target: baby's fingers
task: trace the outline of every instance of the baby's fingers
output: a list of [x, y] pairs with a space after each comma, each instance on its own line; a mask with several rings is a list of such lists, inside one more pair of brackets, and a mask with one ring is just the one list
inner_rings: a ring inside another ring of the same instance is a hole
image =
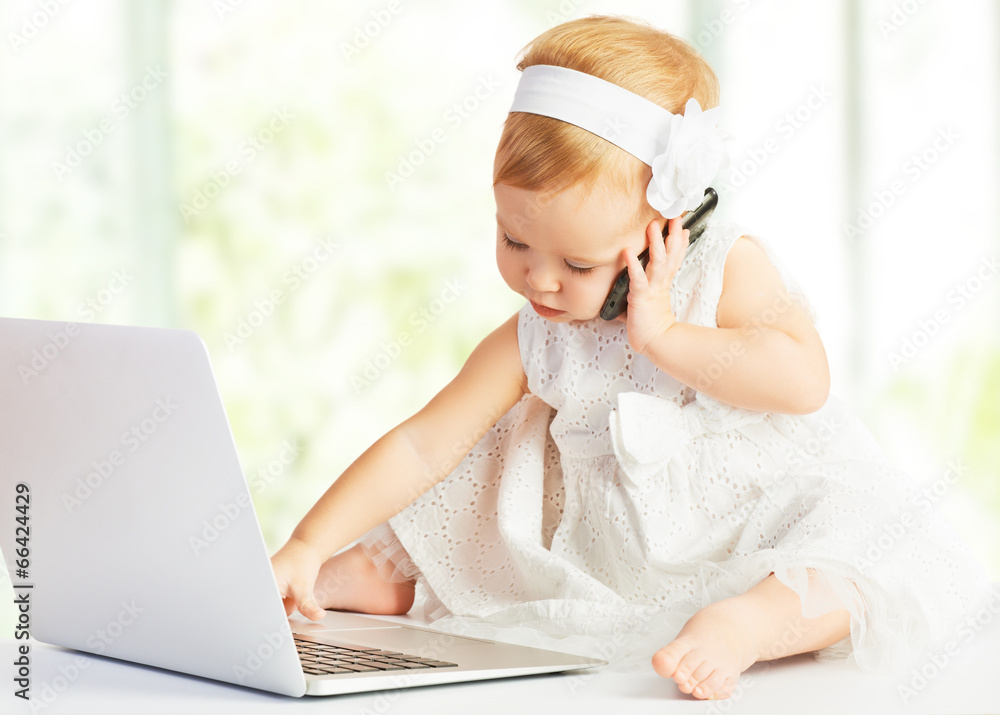
[[644, 269], [637, 256], [631, 253], [628, 249], [624, 249], [623, 253], [629, 273], [629, 291], [642, 290], [648, 287], [648, 281]]
[[326, 614], [324, 609], [320, 608], [313, 594], [313, 584], [305, 579], [297, 579], [279, 585], [279, 592], [282, 597], [283, 605], [285, 609], [286, 615], [290, 615], [296, 607], [301, 614], [311, 620], [318, 621], [323, 619]]
[[661, 231], [655, 223], [650, 223], [647, 228], [647, 240], [649, 245], [651, 262], [655, 264], [661, 264], [667, 258], [666, 237], [662, 235]]
[[304, 616], [314, 621], [320, 621], [325, 617], [326, 613], [324, 609], [320, 608], [313, 595], [312, 585], [298, 584], [299, 588], [295, 592], [295, 600], [298, 605], [299, 612]]
[[670, 219], [668, 235], [664, 238], [662, 231], [656, 223], [650, 223], [647, 227], [647, 237], [650, 259], [646, 269], [646, 274], [651, 285], [659, 285], [665, 281], [669, 283], [681, 262], [685, 251], [688, 231], [682, 228], [681, 218]]
[[680, 266], [683, 261], [684, 256], [689, 245], [690, 230], [683, 228], [682, 219], [678, 217], [670, 221], [670, 228], [664, 250], [667, 269], [668, 273], [672, 276]]

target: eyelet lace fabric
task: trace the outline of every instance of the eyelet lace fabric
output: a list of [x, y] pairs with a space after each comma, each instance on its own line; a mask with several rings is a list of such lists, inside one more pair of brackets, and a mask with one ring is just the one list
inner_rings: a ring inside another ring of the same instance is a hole
[[[820, 660], [850, 661], [871, 672], [898, 672], [951, 641], [990, 597], [990, 580], [947, 521], [921, 497], [913, 480], [891, 468], [868, 429], [835, 397], [817, 412], [803, 416], [757, 412], [729, 406], [678, 382], [630, 348], [624, 322], [549, 323], [527, 306], [519, 313], [518, 343], [530, 390], [470, 451], [450, 476], [359, 541], [387, 580], [416, 580], [428, 619], [442, 630], [601, 657], [624, 669], [649, 668], [652, 653], [672, 640], [690, 616], [708, 604], [742, 593], [772, 573], [801, 597], [805, 618], [846, 607], [851, 615], [850, 636], [816, 654]], [[733, 224], [713, 222], [687, 253], [672, 285], [672, 304], [678, 320], [715, 328], [726, 254], [741, 234]], [[781, 272], [789, 297], [815, 317], [801, 291], [764, 242], [751, 236]]]

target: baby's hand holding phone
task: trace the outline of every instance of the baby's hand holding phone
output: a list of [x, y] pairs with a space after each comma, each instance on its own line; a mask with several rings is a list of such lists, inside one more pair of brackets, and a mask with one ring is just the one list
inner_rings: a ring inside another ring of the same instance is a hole
[[315, 601], [314, 592], [315, 583], [323, 560], [312, 547], [295, 537], [291, 537], [286, 544], [271, 557], [271, 562], [278, 588], [287, 615], [291, 615], [292, 611], [296, 609], [304, 616], [314, 621], [322, 620], [326, 613]]
[[[718, 194], [710, 187], [705, 190], [703, 202], [695, 209], [686, 213], [683, 217], [683, 228], [690, 230], [690, 242], [693, 243], [704, 231], [718, 201]], [[614, 320], [626, 310], [630, 281], [628, 268], [622, 270], [611, 289], [600, 312], [600, 316], [605, 320]], [[649, 251], [647, 247], [637, 258], [644, 269], [648, 261]], [[669, 223], [663, 230], [662, 236], [665, 240], [668, 234]]]
[[665, 243], [655, 224], [651, 223], [647, 229], [648, 253], [649, 259], [644, 268], [637, 256], [625, 251], [625, 258], [630, 281], [630, 290], [627, 297], [628, 308], [624, 315], [619, 316], [627, 325], [629, 341], [635, 351], [643, 354], [650, 342], [664, 333], [677, 322], [671, 308], [671, 287], [673, 279], [683, 261], [689, 242], [689, 230], [683, 228], [681, 218], [673, 218], [668, 223]]

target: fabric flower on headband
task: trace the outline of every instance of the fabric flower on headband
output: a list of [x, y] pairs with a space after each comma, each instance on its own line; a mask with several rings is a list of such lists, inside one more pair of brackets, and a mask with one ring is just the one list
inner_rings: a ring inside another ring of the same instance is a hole
[[666, 218], [673, 218], [696, 208], [702, 203], [705, 191], [721, 169], [727, 167], [731, 161], [728, 143], [733, 137], [717, 128], [720, 107], [716, 107], [703, 112], [697, 100], [689, 98], [683, 114], [672, 115], [666, 148], [651, 162], [652, 178], [647, 188], [646, 198], [650, 205]]

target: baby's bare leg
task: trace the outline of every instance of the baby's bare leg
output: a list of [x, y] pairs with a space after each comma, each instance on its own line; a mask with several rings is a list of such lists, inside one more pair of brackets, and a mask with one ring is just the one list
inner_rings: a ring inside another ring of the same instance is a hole
[[[725, 698], [730, 695], [742, 672], [755, 662], [818, 650], [838, 642], [850, 633], [850, 615], [845, 607], [808, 620], [801, 615], [801, 602], [797, 594], [778, 580], [773, 573], [742, 595], [722, 600], [699, 611], [687, 622], [676, 639], [653, 655], [653, 667], [662, 676], [675, 679], [681, 692], [694, 694], [697, 698]], [[825, 588], [825, 582], [809, 568], [810, 588]]]
[[389, 582], [381, 578], [375, 565], [364, 552], [361, 545], [357, 545], [330, 558], [321, 566], [313, 591], [320, 608], [352, 611], [371, 614], [388, 615], [406, 614], [413, 605], [415, 585], [413, 581], [398, 583]]

